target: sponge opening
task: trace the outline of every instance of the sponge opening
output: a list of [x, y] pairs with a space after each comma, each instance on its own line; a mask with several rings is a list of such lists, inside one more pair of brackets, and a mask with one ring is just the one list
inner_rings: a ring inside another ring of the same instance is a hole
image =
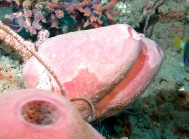
[[25, 120], [30, 123], [40, 125], [49, 125], [55, 123], [60, 118], [61, 114], [59, 109], [53, 104], [49, 102], [45, 101], [37, 100], [32, 101], [28, 102], [21, 107], [21, 115], [24, 119]]

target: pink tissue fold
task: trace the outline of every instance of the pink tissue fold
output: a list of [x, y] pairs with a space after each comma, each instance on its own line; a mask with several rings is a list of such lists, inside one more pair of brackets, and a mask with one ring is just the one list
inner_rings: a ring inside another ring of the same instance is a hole
[[[163, 54], [160, 48], [152, 40], [140, 37], [138, 33], [128, 25], [124, 24], [111, 25], [111, 26], [88, 30], [69, 33], [64, 35], [60, 35], [49, 39], [40, 46], [38, 53], [55, 72], [57, 76], [61, 79], [62, 84], [66, 90], [66, 98], [70, 99], [77, 97], [83, 97], [92, 101], [97, 111], [96, 118], [106, 117], [117, 113], [122, 110], [140, 94], [143, 92], [149, 83], [155, 76], [157, 74], [162, 62]], [[24, 80], [26, 87], [33, 88], [37, 87], [51, 90], [60, 94], [59, 88], [54, 79], [48, 74], [43, 66], [33, 57], [25, 64], [23, 72]], [[90, 110], [87, 104], [79, 100], [78, 102], [74, 102], [76, 106], [81, 113], [85, 120], [90, 114]]]
[[146, 88], [157, 74], [161, 66], [164, 55], [160, 48], [156, 44], [155, 42], [149, 39], [145, 38], [141, 38], [141, 49], [138, 58], [133, 66], [129, 72], [121, 82], [100, 100], [96, 106], [96, 118], [101, 117], [101, 118], [111, 116], [121, 111], [132, 102], [137, 99], [138, 96], [143, 92], [144, 92]]

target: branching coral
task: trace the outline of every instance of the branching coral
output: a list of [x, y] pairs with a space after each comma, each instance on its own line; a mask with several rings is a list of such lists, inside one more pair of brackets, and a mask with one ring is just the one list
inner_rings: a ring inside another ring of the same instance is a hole
[[[16, 1], [16, 5], [21, 9], [24, 9], [22, 10], [18, 10], [18, 12], [7, 15], [4, 17], [12, 20], [17, 19], [18, 19], [18, 24], [23, 27], [28, 31], [29, 31], [31, 35], [37, 33], [37, 30], [41, 30], [42, 28], [40, 22], [46, 23], [47, 22], [51, 22], [51, 27], [59, 28], [59, 26], [57, 22], [57, 19], [64, 17], [64, 10], [66, 10], [72, 18], [77, 20], [77, 26], [78, 30], [82, 29], [82, 25], [84, 28], [90, 25], [94, 27], [98, 27], [102, 26], [103, 22], [101, 18], [102, 16], [103, 15], [109, 19], [111, 24], [115, 23], [114, 22], [113, 14], [114, 15], [120, 12], [118, 11], [110, 12], [109, 9], [116, 4], [117, 0], [112, 0], [106, 5], [102, 7], [101, 0], [85, 0], [73, 2], [50, 1], [52, 2], [44, 1], [36, 1], [24, 0], [21, 5], [21, 1]], [[13, 0], [7, 0], [7, 2], [13, 2]]]
[[86, 17], [86, 20], [83, 26], [83, 27], [87, 27], [87, 26], [91, 25], [94, 27], [99, 27], [101, 26], [103, 22], [101, 19], [102, 14], [106, 16], [113, 24], [115, 22], [113, 22], [114, 20], [113, 15], [118, 13], [120, 11], [110, 12], [109, 13], [109, 9], [116, 4], [117, 0], [110, 0], [112, 1], [103, 7], [102, 6], [100, 3], [100, 0], [93, 0], [95, 1], [88, 0], [84, 0], [78, 3], [74, 3], [60, 2], [56, 4], [49, 3], [48, 6], [50, 8], [57, 9], [55, 8], [65, 7], [68, 12], [71, 16], [73, 18], [77, 20], [78, 24], [78, 29], [81, 29], [81, 24], [85, 19]]
[[[40, 22], [43, 18], [43, 17], [40, 12], [37, 11], [25, 10], [22, 12], [14, 13], [10, 15], [6, 15], [5, 18], [8, 18], [12, 20], [16, 18], [18, 19], [18, 22], [20, 26], [25, 28], [26, 29], [31, 33], [29, 34], [36, 34], [36, 29], [40, 30], [41, 28], [42, 30], [42, 26], [40, 25], [39, 24], [39, 20]], [[34, 18], [33, 23], [31, 20], [32, 16]], [[25, 19], [22, 18], [24, 17]]]

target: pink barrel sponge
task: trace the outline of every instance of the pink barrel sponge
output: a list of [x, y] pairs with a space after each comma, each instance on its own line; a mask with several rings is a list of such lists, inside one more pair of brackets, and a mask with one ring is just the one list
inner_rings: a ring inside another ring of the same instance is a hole
[[79, 113], [70, 101], [69, 101], [64, 97], [59, 94], [39, 89], [24, 89], [8, 93], [4, 96], [0, 98], [0, 115], [1, 119], [0, 130], [0, 138], [3, 139], [50, 139], [48, 138], [55, 139], [103, 139], [103, 137], [90, 125], [85, 122], [82, 118]]
[[[111, 26], [88, 30], [69, 33], [64, 35], [60, 35], [49, 39], [40, 46], [38, 53], [42, 58], [55, 72], [61, 81], [62, 84], [65, 88], [66, 94], [66, 98], [71, 99], [77, 97], [83, 97], [92, 101], [97, 111], [96, 118], [109, 116], [117, 113], [119, 111], [111, 112], [108, 110], [119, 107], [118, 103], [120, 98], [122, 107], [118, 109], [121, 110], [138, 96], [147, 86], [157, 73], [162, 64], [163, 54], [159, 47], [151, 40], [143, 38], [133, 29], [129, 25], [123, 24], [110, 25]], [[25, 64], [23, 72], [25, 85], [29, 88], [41, 88], [54, 91], [55, 92], [60, 93], [60, 89], [54, 79], [50, 76], [45, 68], [33, 57]], [[87, 104], [80, 101], [75, 104], [85, 120], [90, 115], [90, 110]], [[127, 84], [122, 83], [123, 81], [131, 84], [136, 87], [134, 91], [126, 94], [124, 88], [127, 88]], [[128, 76], [132, 72], [134, 76], [132, 77]], [[142, 79], [142, 78], [148, 75], [148, 78]], [[137, 76], [141, 76], [138, 80]], [[115, 98], [115, 100], [113, 96], [119, 96]], [[123, 98], [128, 98], [128, 99], [121, 99]], [[113, 91], [115, 89], [118, 91]]]

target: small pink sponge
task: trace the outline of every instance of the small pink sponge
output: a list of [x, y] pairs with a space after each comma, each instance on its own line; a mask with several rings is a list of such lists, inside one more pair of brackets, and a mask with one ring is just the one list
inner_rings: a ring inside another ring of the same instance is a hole
[[49, 138], [54, 139], [86, 139], [90, 138], [95, 139], [103, 139], [103, 137], [94, 129], [82, 119], [80, 115], [71, 102], [64, 97], [59, 94], [51, 92], [38, 89], [24, 89], [8, 93], [0, 98], [0, 111], [1, 111], [0, 115], [1, 119], [0, 130], [0, 139], [17, 139], [15, 138], [22, 139], [45, 139]]

